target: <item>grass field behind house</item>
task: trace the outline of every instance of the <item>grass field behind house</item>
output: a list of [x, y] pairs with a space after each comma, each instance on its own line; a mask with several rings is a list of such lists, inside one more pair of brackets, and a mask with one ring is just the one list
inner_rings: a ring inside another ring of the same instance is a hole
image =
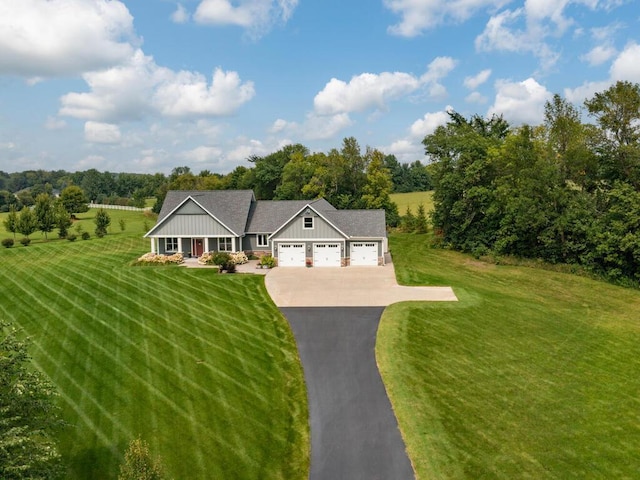
[[[131, 267], [130, 262], [150, 249], [147, 239], [142, 239], [145, 217], [138, 212], [109, 211], [112, 218], [111, 234], [102, 239], [95, 238], [92, 211], [79, 215], [84, 230], [92, 234], [90, 241], [40, 240], [36, 234], [31, 246], [0, 247], [0, 283], [2, 287], [0, 317], [24, 329], [32, 340], [30, 351], [37, 367], [48, 375], [59, 390], [62, 417], [70, 424], [60, 435], [61, 452], [70, 466], [69, 479], [115, 479], [127, 442], [139, 436], [148, 442], [153, 454], [161, 456], [172, 479], [304, 479], [309, 471], [308, 417], [302, 372], [290, 328], [266, 293], [261, 276], [215, 274], [209, 269], [186, 269], [182, 267]], [[117, 222], [125, 217], [126, 229], [122, 233]]]
[[406, 234], [390, 236], [398, 282], [407, 285], [451, 285], [459, 298], [459, 303], [405, 303], [392, 305], [384, 313], [377, 339], [377, 360], [419, 479], [533, 478], [538, 479], [605, 479], [640, 478], [640, 292], [580, 277], [523, 267], [498, 266], [480, 262], [457, 252], [429, 249], [427, 236]]
[[433, 210], [433, 191], [428, 191], [424, 192], [396, 193], [390, 195], [391, 200], [397, 204], [399, 215], [405, 215], [408, 206], [410, 207], [413, 214], [416, 214], [419, 204], [423, 204], [425, 208], [425, 212], [428, 213]]

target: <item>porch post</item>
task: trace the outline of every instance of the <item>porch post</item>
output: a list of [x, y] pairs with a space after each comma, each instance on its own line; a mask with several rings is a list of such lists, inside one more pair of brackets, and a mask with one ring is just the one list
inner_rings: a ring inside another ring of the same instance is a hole
[[209, 252], [210, 251], [209, 246], [209, 238], [207, 237], [205, 237], [204, 242], [204, 246], [205, 252]]
[[180, 237], [178, 237], [178, 253], [183, 253], [182, 242], [182, 238]]
[[156, 241], [154, 237], [150, 238], [151, 252], [155, 254], [156, 252]]

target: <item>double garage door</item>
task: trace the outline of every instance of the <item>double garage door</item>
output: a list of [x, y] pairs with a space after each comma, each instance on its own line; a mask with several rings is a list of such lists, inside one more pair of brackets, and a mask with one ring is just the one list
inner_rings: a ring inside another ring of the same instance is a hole
[[350, 265], [355, 266], [378, 266], [378, 244], [372, 242], [368, 243], [362, 242], [350, 243]]

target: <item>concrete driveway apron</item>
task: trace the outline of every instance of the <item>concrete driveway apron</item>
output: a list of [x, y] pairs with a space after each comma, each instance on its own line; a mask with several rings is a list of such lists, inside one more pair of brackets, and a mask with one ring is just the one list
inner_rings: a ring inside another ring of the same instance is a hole
[[375, 356], [375, 342], [379, 321], [385, 306], [395, 302], [411, 300], [426, 301], [457, 301], [451, 287], [405, 287], [397, 285], [393, 265], [381, 267], [314, 268], [277, 268], [269, 272], [265, 280], [269, 294], [288, 320], [294, 334], [303, 366], [309, 401], [311, 437], [311, 480], [404, 480], [415, 479], [393, 411], [377, 368]]

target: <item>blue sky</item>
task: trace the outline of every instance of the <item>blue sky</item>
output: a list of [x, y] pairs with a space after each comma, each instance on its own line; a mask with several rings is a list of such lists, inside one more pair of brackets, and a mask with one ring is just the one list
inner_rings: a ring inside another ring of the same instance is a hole
[[446, 120], [447, 108], [467, 115], [500, 113], [513, 124], [541, 123], [544, 102], [557, 92], [577, 105], [618, 80], [640, 81], [640, 9], [637, 1], [625, 0], [348, 0], [0, 0], [0, 170], [55, 169], [169, 173], [176, 166], [227, 173], [253, 155], [265, 155], [291, 143], [302, 143], [314, 151], [327, 151], [354, 135], [362, 146], [376, 147], [402, 161], [425, 160], [420, 141]]

